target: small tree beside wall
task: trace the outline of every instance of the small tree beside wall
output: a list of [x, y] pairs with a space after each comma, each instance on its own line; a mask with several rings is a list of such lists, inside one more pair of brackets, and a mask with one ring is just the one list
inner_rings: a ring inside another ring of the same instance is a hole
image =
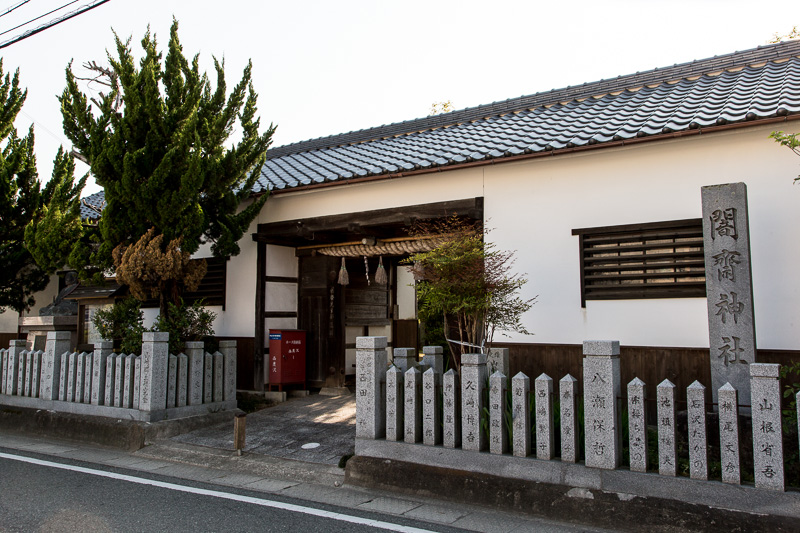
[[[417, 236], [438, 238], [442, 242], [432, 250], [411, 255], [406, 261], [417, 282], [417, 296], [420, 318], [424, 320], [442, 316], [446, 338], [453, 354], [472, 352], [486, 353], [496, 331], [530, 334], [520, 319], [535, 302], [535, 297], [526, 300], [519, 296], [519, 291], [527, 282], [526, 276], [513, 272], [514, 252], [498, 250], [487, 238], [481, 223], [465, 221], [457, 216], [445, 219], [417, 224], [413, 233]], [[458, 339], [449, 338], [454, 330], [458, 332]], [[453, 356], [454, 367], [459, 368], [458, 358]]]

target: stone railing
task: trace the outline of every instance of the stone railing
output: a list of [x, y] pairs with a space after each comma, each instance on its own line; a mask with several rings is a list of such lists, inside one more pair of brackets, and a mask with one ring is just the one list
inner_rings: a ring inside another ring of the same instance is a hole
[[[394, 365], [387, 367], [386, 337], [358, 337], [357, 342], [357, 397], [356, 454], [405, 461], [432, 461], [432, 465], [600, 490], [648, 493], [644, 495], [679, 499], [698, 492], [683, 485], [703, 480], [703, 503], [723, 505], [749, 496], [731, 490], [747, 488], [742, 485], [739, 424], [741, 420], [736, 389], [727, 383], [718, 390], [719, 445], [722, 484], [709, 481], [708, 396], [705, 387], [696, 381], [686, 391], [688, 427], [689, 477], [677, 477], [676, 387], [666, 379], [657, 386], [658, 471], [647, 472], [647, 410], [645, 406], [645, 384], [636, 377], [627, 386], [626, 400], [620, 382], [619, 342], [615, 341], [588, 341], [584, 343], [582, 402], [585, 459], [581, 466], [579, 452], [579, 382], [569, 374], [556, 383], [544, 373], [532, 381], [521, 372], [508, 381], [508, 350], [462, 356], [460, 375], [452, 369], [442, 373], [442, 349], [426, 346], [421, 363], [413, 349], [394, 349]], [[754, 488], [785, 491], [779, 364], [749, 364], [752, 407], [741, 407], [752, 415]], [[627, 402], [629, 465], [620, 466], [623, 440], [622, 409]], [[560, 437], [560, 451], [554, 446], [556, 434]], [[554, 417], [555, 399], [561, 416]], [[465, 457], [469, 452], [490, 452]]]
[[168, 354], [168, 333], [144, 332], [142, 355], [113, 354], [111, 341], [97, 343], [92, 353], [69, 352], [70, 332], [49, 332], [45, 351], [27, 351], [25, 339], [12, 341], [9, 349], [0, 349], [0, 405], [36, 408], [79, 414], [150, 421], [185, 417], [236, 408], [236, 341], [221, 341], [218, 353], [206, 353], [202, 342], [187, 342], [185, 352], [177, 355]]

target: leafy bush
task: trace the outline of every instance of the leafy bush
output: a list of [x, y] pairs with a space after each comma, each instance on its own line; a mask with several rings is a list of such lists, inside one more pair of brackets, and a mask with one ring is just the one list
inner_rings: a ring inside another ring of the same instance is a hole
[[217, 315], [203, 307], [202, 301], [197, 301], [188, 306], [181, 300], [179, 305], [168, 303], [169, 309], [167, 316], [158, 315], [151, 331], [169, 332], [169, 347], [170, 353], [179, 353], [182, 349], [185, 341], [200, 341], [215, 334], [212, 325]]
[[93, 318], [93, 323], [102, 337], [115, 342], [115, 346], [123, 353], [140, 353], [142, 344], [142, 334], [145, 330], [143, 323], [143, 314], [141, 310], [141, 302], [133, 297], [129, 297], [124, 300], [117, 301], [113, 306], [96, 311]]

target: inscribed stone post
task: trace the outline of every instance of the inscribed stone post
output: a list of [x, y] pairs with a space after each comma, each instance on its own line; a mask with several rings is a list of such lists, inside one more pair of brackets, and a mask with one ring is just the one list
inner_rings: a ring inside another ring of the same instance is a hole
[[47, 332], [47, 338], [42, 372], [44, 379], [40, 386], [42, 399], [47, 400], [56, 400], [59, 396], [59, 386], [61, 375], [61, 354], [69, 350], [71, 336], [70, 332], [65, 331]]
[[141, 363], [142, 359], [141, 356], [136, 356], [134, 360], [134, 376], [133, 409], [139, 409], [141, 393]]
[[487, 361], [487, 371], [491, 374], [498, 371], [508, 376], [510, 371], [509, 356], [509, 348], [491, 348], [488, 350]]
[[7, 381], [8, 365], [8, 350], [0, 348], [0, 394], [6, 394]]
[[393, 364], [400, 370], [401, 374], [405, 374], [406, 371], [413, 366], [417, 366], [418, 362], [418, 356], [415, 348], [393, 348]]
[[[177, 398], [176, 403], [178, 407], [183, 407], [187, 405], [187, 391], [188, 369], [188, 357], [182, 353], [177, 356], [178, 379], [177, 390]], [[235, 372], [234, 374], [234, 398], [235, 396]], [[227, 358], [226, 361], [226, 374], [228, 369], [227, 366]]]
[[709, 326], [711, 375], [713, 401], [717, 401], [717, 391], [725, 382], [729, 382], [740, 392], [740, 401], [750, 402], [750, 383], [747, 365], [756, 362], [756, 343], [751, 268], [747, 195], [746, 185], [742, 183], [728, 184], [702, 187], [702, 200], [706, 286]]
[[693, 479], [708, 480], [708, 450], [706, 424], [705, 393], [705, 387], [696, 380], [687, 389], [687, 406], [689, 441], [690, 477]]
[[122, 403], [121, 407], [127, 408], [131, 408], [133, 404], [133, 394], [134, 364], [135, 356], [131, 354], [123, 358], [124, 370], [124, 377]]
[[408, 443], [415, 443], [421, 441], [422, 431], [422, 374], [417, 366], [413, 366], [404, 375], [405, 386], [404, 399], [405, 403], [404, 414], [404, 440]]
[[620, 394], [620, 386], [619, 341], [585, 341], [583, 345], [584, 359], [584, 403], [586, 466], [613, 470], [619, 466], [621, 449], [619, 431], [620, 414], [617, 404], [617, 398]]
[[386, 439], [392, 441], [404, 440], [404, 383], [402, 371], [396, 366], [392, 365], [386, 375]]
[[462, 450], [481, 451], [486, 448], [486, 437], [480, 425], [484, 405], [483, 392], [487, 379], [486, 354], [462, 354], [461, 398], [462, 402]]
[[31, 380], [33, 365], [33, 350], [25, 351], [25, 367], [24, 390], [24, 396], [28, 397], [30, 396], [31, 386], [32, 385]]
[[80, 354], [73, 352], [67, 356], [68, 373], [67, 392], [66, 401], [71, 402], [75, 402], [76, 400], [78, 380], [78, 360]]
[[437, 376], [442, 376], [444, 371], [443, 366], [443, 348], [440, 346], [423, 346], [423, 354], [422, 365], [432, 368]]
[[144, 332], [143, 337], [140, 389], [140, 410], [150, 412], [166, 409], [166, 389], [168, 344], [169, 334], [164, 332]]
[[725, 383], [718, 392], [718, 402], [720, 433], [720, 453], [721, 459], [722, 481], [726, 483], [735, 484], [741, 484], [741, 466], [739, 440], [738, 401], [738, 391], [729, 383]]
[[83, 352], [76, 355], [75, 391], [74, 401], [78, 403], [82, 402], [84, 391], [84, 375], [87, 353]]
[[784, 491], [784, 463], [782, 433], [780, 381], [780, 364], [764, 364], [754, 363], [750, 365], [751, 385], [754, 474], [756, 488], [763, 488]]
[[58, 398], [59, 401], [66, 401], [67, 399], [68, 380], [69, 370], [69, 353], [62, 353], [60, 357], [61, 372], [59, 385]]
[[113, 348], [113, 342], [109, 341], [101, 341], [96, 343], [95, 342], [92, 365], [92, 371], [91, 404], [96, 405], [105, 404], [104, 399], [106, 383], [106, 360], [111, 353]]
[[114, 402], [116, 379], [115, 370], [116, 372], [116, 359], [118, 356], [112, 353], [107, 356], [106, 361], [106, 375], [104, 395], [104, 400], [103, 404], [107, 406], [113, 406]]
[[494, 454], [502, 454], [507, 452], [508, 448], [508, 437], [504, 419], [506, 406], [507, 377], [501, 372], [497, 371], [492, 374], [489, 379], [489, 422], [490, 426], [489, 445], [490, 452]]
[[91, 404], [92, 381], [93, 377], [93, 353], [86, 353], [84, 363], [84, 369], [83, 373], [84, 377], [83, 403], [87, 404]]
[[235, 340], [224, 340], [219, 342], [219, 350], [224, 357], [224, 372], [223, 397], [224, 401], [232, 401], [236, 400], [237, 355], [237, 345]]
[[577, 379], [568, 374], [559, 381], [560, 409], [561, 453], [561, 460], [564, 462], [576, 463], [578, 454], [577, 405], [576, 399], [577, 395], [576, 387], [577, 385]]
[[125, 392], [125, 363], [127, 356], [121, 353], [115, 360], [115, 384], [114, 407], [123, 407], [123, 400]]
[[543, 373], [535, 381], [535, 393], [536, 397], [535, 401], [536, 411], [536, 454], [538, 459], [549, 460], [553, 458], [554, 451], [553, 408], [553, 379]]
[[663, 475], [676, 476], [676, 443], [675, 416], [676, 412], [675, 399], [675, 385], [666, 379], [657, 386], [658, 443], [659, 465], [659, 474]]
[[185, 349], [188, 360], [188, 381], [187, 400], [189, 405], [199, 405], [203, 403], [203, 354], [204, 346], [203, 342], [193, 341], [185, 342]]
[[356, 438], [378, 439], [385, 436], [385, 404], [383, 400], [382, 384], [385, 383], [387, 367], [387, 338], [383, 336], [371, 336], [367, 337], [356, 337], [356, 372], [357, 376], [356, 389]]
[[224, 379], [223, 375], [224, 367], [224, 356], [219, 352], [215, 352], [213, 355], [214, 370], [213, 389], [213, 402], [221, 402], [224, 398]]
[[25, 349], [20, 352], [18, 356], [17, 382], [17, 394], [21, 396], [25, 396], [25, 380], [27, 373], [27, 356], [29, 352]]
[[205, 352], [203, 356], [203, 403], [211, 403], [213, 399], [213, 381], [214, 359], [212, 354]]
[[638, 378], [634, 378], [627, 386], [628, 398], [629, 440], [629, 444], [630, 470], [637, 472], [647, 472], [647, 432], [645, 399], [646, 395], [646, 384]]
[[177, 375], [178, 369], [177, 356], [171, 354], [168, 356], [167, 385], [167, 408], [173, 408], [176, 406], [177, 386]]
[[520, 372], [512, 378], [512, 407], [513, 429], [512, 436], [513, 440], [512, 447], [513, 455], [520, 457], [527, 457], [531, 451], [531, 435], [529, 405], [530, 383], [529, 377], [522, 372]]
[[461, 445], [461, 414], [459, 410], [459, 376], [454, 369], [450, 369], [443, 375], [443, 446], [449, 448], [455, 448]]
[[435, 445], [441, 443], [442, 437], [442, 425], [441, 414], [437, 399], [440, 389], [440, 374], [437, 374], [434, 367], [427, 369], [423, 374], [422, 378], [423, 382], [422, 404], [423, 416], [423, 442], [427, 445]]
[[26, 347], [26, 342], [23, 340], [12, 340], [10, 344], [9, 353], [8, 373], [6, 378], [7, 386], [6, 385], [7, 394], [11, 395], [15, 395], [19, 394], [19, 382], [18, 375], [21, 371], [20, 364], [20, 357]]
[[40, 393], [41, 380], [43, 352], [40, 350], [34, 351], [33, 363], [32, 376], [31, 397], [38, 398]]

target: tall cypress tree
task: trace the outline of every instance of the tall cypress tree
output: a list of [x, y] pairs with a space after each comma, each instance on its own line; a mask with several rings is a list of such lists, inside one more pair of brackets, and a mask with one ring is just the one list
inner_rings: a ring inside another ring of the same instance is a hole
[[[163, 62], [154, 36], [147, 32], [141, 42], [144, 55], [137, 63], [131, 51], [130, 38], [124, 43], [115, 33], [116, 55], [109, 54], [111, 90], [93, 102], [80, 91], [70, 65], [66, 70], [67, 86], [60, 98], [66, 135], [86, 159], [98, 184], [104, 188], [106, 204], [97, 230], [96, 245], [81, 251], [93, 268], [129, 272], [135, 269], [137, 288], [160, 298], [162, 315], [167, 313], [167, 301], [176, 301], [185, 286], [173, 270], [166, 276], [162, 267], [165, 257], [173, 257], [176, 249], [186, 257], [208, 241], [215, 257], [239, 254], [238, 241], [262, 207], [267, 195], [261, 196], [240, 211], [240, 204], [249, 197], [275, 128], [271, 125], [260, 135], [260, 121], [256, 116], [256, 95], [251, 83], [251, 63], [244, 69], [242, 80], [227, 94], [223, 64], [215, 59], [216, 83], [200, 72], [196, 55], [190, 62], [184, 55], [178, 36], [178, 22], [173, 20], [166, 57]], [[145, 264], [132, 268], [124, 262], [134, 254], [124, 252], [136, 244], [153, 252]], [[235, 128], [241, 139], [229, 148], [224, 147]]]
[[[79, 201], [85, 178], [75, 185], [71, 157], [60, 150], [56, 160], [53, 177], [42, 191], [36, 167], [33, 127], [25, 137], [19, 137], [13, 124], [27, 96], [27, 91], [20, 90], [18, 70], [12, 78], [7, 74], [3, 75], [2, 61], [0, 61], [0, 152], [0, 313], [9, 308], [21, 313], [34, 304], [34, 293], [46, 288], [51, 273], [64, 265], [71, 246], [80, 234]], [[28, 246], [26, 239], [27, 232], [33, 238], [39, 235], [41, 246]], [[53, 242], [58, 244], [54, 247], [48, 246]], [[49, 222], [42, 225], [45, 217]]]

